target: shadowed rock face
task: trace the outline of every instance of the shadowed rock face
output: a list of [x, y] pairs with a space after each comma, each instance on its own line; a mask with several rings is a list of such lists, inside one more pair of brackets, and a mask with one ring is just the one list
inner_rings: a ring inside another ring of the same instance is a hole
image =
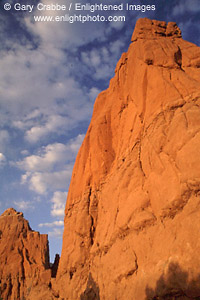
[[89, 274], [87, 285], [85, 290], [80, 296], [80, 300], [100, 300], [99, 295], [99, 289], [97, 285], [94, 281], [90, 273]]
[[48, 289], [48, 285], [51, 277], [51, 272], [49, 268], [49, 251], [47, 235], [41, 235], [30, 228], [28, 221], [23, 218], [23, 214], [15, 211], [13, 208], [9, 208], [0, 217], [0, 294], [3, 299], [10, 300], [29, 299], [30, 294], [32, 289], [37, 286], [43, 286], [44, 289]]
[[179, 300], [199, 300], [200, 298], [198, 295], [200, 295], [200, 272], [197, 277], [196, 277], [191, 280], [189, 278], [189, 273], [186, 271], [181, 269], [178, 263], [170, 263], [167, 270], [160, 277], [156, 283], [155, 288], [146, 287], [146, 296], [145, 300], [157, 300], [155, 299], [164, 300], [174, 300], [172, 299]]
[[[187, 272], [190, 281], [198, 277], [200, 266], [199, 250], [200, 246], [199, 230], [200, 222], [200, 93], [200, 48], [182, 39], [180, 31], [176, 24], [142, 19], [137, 22], [130, 47], [122, 56], [116, 67], [115, 76], [111, 81], [109, 88], [98, 96], [95, 102], [93, 116], [87, 133], [77, 157], [72, 176], [65, 212], [65, 226], [63, 238], [63, 247], [57, 275], [55, 287], [59, 292], [61, 298], [70, 300], [87, 299], [90, 292], [97, 295], [97, 299], [106, 300], [143, 300], [150, 296], [149, 291], [156, 291], [151, 297], [157, 297], [156, 284], [171, 264], [178, 264], [181, 269]], [[88, 287], [89, 278], [92, 279], [95, 288]], [[193, 297], [200, 297], [198, 289]], [[183, 294], [186, 287], [181, 286]]]
[[60, 258], [59, 254], [56, 254], [55, 257], [53, 265], [51, 267], [51, 277], [54, 278], [56, 277], [57, 272]]

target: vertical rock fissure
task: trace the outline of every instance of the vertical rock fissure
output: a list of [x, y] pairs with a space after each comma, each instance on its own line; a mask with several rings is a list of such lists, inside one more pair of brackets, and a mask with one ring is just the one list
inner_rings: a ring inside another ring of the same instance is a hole
[[144, 178], [146, 178], [146, 175], [143, 168], [141, 157], [141, 150], [142, 146], [140, 142], [139, 147], [139, 151], [138, 155], [139, 159], [139, 163], [140, 169], [142, 173]]
[[178, 50], [179, 51], [175, 52], [174, 57], [174, 59], [177, 64], [180, 68], [182, 71], [182, 53], [180, 48], [178, 45]]
[[137, 275], [138, 269], [139, 268], [138, 263], [138, 259], [135, 251], [133, 250], [135, 257], [135, 269], [134, 273]]
[[141, 114], [140, 115], [142, 124], [144, 122], [144, 118], [146, 110], [147, 93], [148, 80], [147, 79], [147, 69], [146, 67], [143, 79], [142, 87], [144, 88], [142, 88], [143, 92], [143, 102], [142, 106], [143, 105]]
[[92, 189], [90, 186], [89, 190], [88, 199], [88, 213], [90, 217], [91, 222], [90, 227], [90, 240], [92, 246], [94, 243], [94, 236], [95, 232], [94, 219], [91, 213], [91, 201]]
[[90, 232], [91, 245], [95, 244], [94, 243], [94, 238], [95, 230], [94, 223], [94, 219], [90, 214], [91, 219], [91, 223]]

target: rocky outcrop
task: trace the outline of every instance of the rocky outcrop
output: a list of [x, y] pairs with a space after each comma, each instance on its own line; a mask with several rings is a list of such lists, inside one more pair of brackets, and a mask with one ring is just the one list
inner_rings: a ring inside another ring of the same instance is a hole
[[2, 299], [9, 300], [17, 300], [40, 299], [37, 297], [30, 298], [32, 293], [35, 293], [34, 289], [41, 293], [44, 290], [46, 296], [48, 290], [51, 277], [51, 272], [49, 262], [49, 252], [48, 239], [46, 234], [40, 234], [31, 229], [27, 220], [25, 220], [22, 213], [18, 212], [12, 208], [5, 211], [0, 217], [0, 294]]
[[116, 67], [115, 76], [111, 81], [109, 88], [97, 97], [90, 126], [77, 157], [72, 176], [65, 212], [65, 225], [62, 252], [54, 288], [58, 290], [61, 298], [71, 300], [85, 299], [118, 300], [171, 299], [177, 295], [177, 299], [196, 299], [200, 297], [199, 280], [200, 260], [199, 256], [200, 242], [199, 234], [200, 222], [200, 74], [200, 49], [193, 44], [183, 40], [179, 29], [175, 23], [168, 23], [141, 18], [137, 23], [128, 52], [123, 54]]

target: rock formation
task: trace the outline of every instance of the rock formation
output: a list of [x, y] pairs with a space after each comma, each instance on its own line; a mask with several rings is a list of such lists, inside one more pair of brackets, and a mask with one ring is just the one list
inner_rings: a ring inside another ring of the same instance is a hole
[[56, 278], [56, 276], [58, 268], [60, 258], [59, 254], [56, 254], [55, 257], [54, 262], [51, 267], [51, 276], [52, 278]]
[[6, 210], [0, 217], [0, 288], [2, 300], [126, 300], [175, 299], [179, 300], [200, 299], [200, 237], [199, 233], [200, 223], [200, 67], [200, 48], [182, 39], [180, 30], [175, 23], [168, 23], [146, 19], [141, 19], [137, 21], [128, 52], [123, 54], [116, 67], [115, 76], [111, 81], [109, 88], [97, 97], [90, 126], [77, 157], [72, 176], [65, 212], [65, 225], [61, 258], [56, 256], [55, 262], [50, 269], [47, 236], [31, 230], [22, 213], [18, 213], [13, 209]]
[[[48, 295], [49, 285], [51, 277], [51, 272], [49, 264], [49, 249], [47, 235], [45, 234], [40, 235], [39, 233], [32, 230], [29, 225], [28, 221], [24, 219], [23, 214], [15, 211], [13, 208], [9, 208], [0, 217], [0, 299], [7, 300], [28, 300], [32, 293], [39, 293], [44, 295]], [[40, 299], [36, 296], [30, 299]], [[44, 297], [43, 299], [48, 299]]]
[[123, 54], [116, 67], [115, 76], [111, 81], [109, 88], [97, 97], [91, 122], [75, 163], [65, 211], [65, 223], [62, 252], [57, 275], [53, 288], [58, 290], [61, 299], [70, 300], [86, 299], [91, 300], [133, 300], [158, 299], [200, 299], [199, 275], [200, 271], [200, 238], [199, 234], [200, 222], [200, 55], [200, 48], [182, 39], [180, 30], [175, 23], [168, 23], [146, 19], [139, 19], [132, 37], [132, 42], [127, 52]]

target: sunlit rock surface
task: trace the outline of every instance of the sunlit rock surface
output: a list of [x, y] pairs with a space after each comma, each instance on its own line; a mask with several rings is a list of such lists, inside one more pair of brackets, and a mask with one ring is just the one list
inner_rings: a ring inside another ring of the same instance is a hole
[[41, 234], [40, 236], [39, 232], [33, 231], [30, 227], [28, 221], [24, 219], [23, 214], [14, 210], [13, 208], [8, 208], [0, 217], [0, 294], [3, 300], [21, 300], [28, 299], [32, 291], [37, 287], [37, 291], [47, 290], [51, 279], [51, 272], [49, 264], [49, 249], [47, 235]]
[[127, 52], [123, 54], [116, 67], [115, 76], [111, 81], [109, 88], [97, 97], [91, 122], [75, 163], [65, 211], [65, 225], [62, 252], [55, 284], [53, 286], [59, 293], [61, 299], [76, 300], [80, 299], [123, 300], [162, 299], [193, 299], [192, 297], [200, 297], [199, 279], [200, 267], [200, 237], [199, 233], [200, 223], [200, 63], [200, 48], [182, 39], [180, 30], [175, 23], [168, 23], [146, 19], [139, 19], [132, 37], [132, 42]]

